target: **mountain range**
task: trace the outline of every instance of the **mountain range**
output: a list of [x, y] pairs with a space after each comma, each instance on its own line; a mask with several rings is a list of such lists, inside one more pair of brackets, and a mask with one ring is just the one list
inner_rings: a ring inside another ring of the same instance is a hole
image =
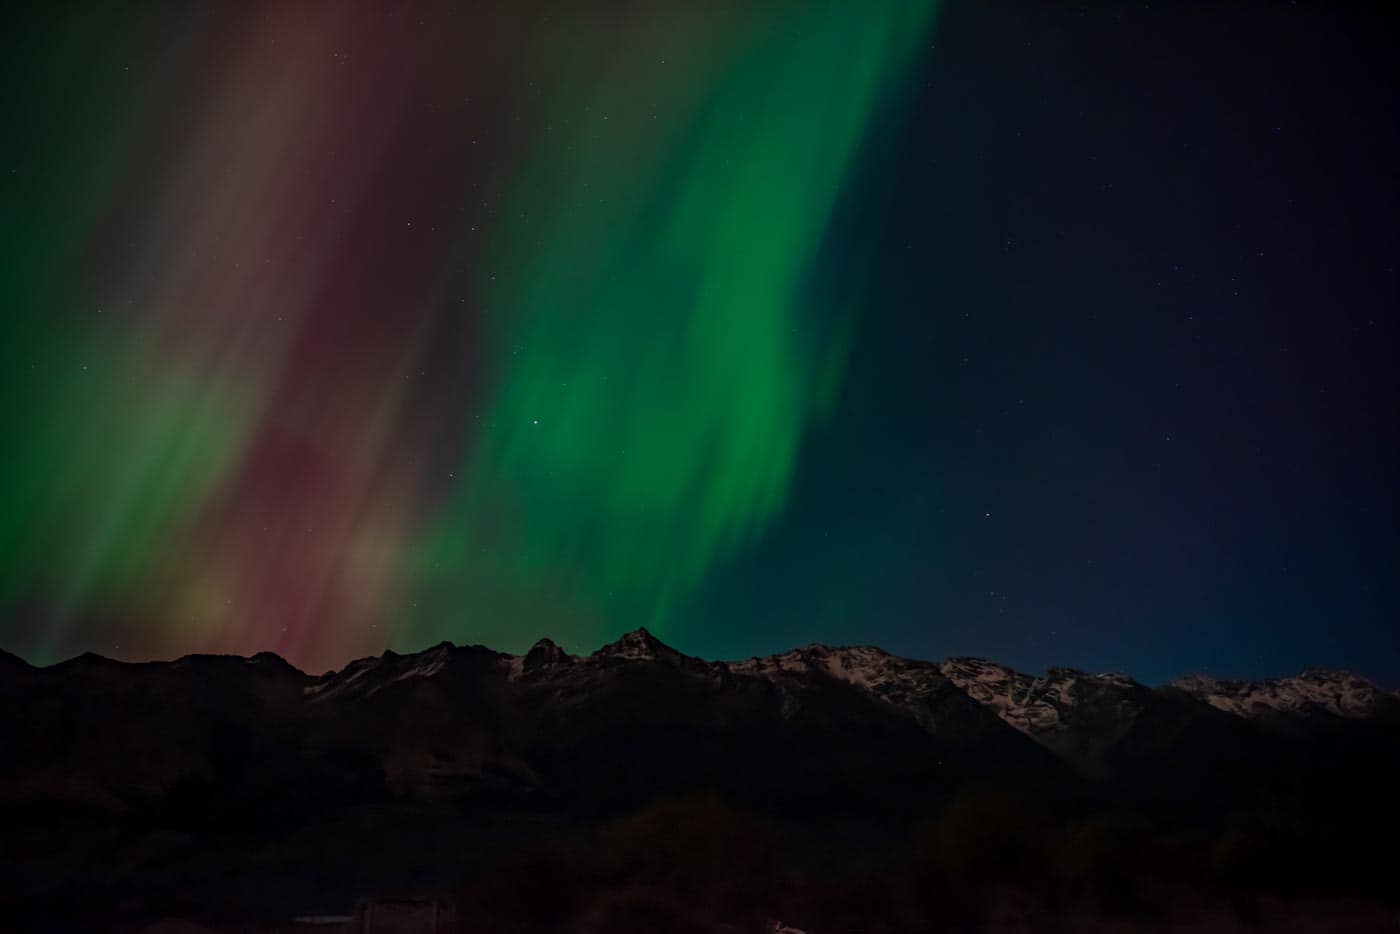
[[[1261, 808], [1349, 822], [1392, 794], [1400, 779], [1400, 696], [1349, 673], [1317, 670], [1263, 681], [1228, 681], [1197, 675], [1152, 688], [1124, 675], [1054, 668], [1036, 677], [978, 658], [914, 661], [868, 646], [807, 646], [769, 657], [723, 662], [685, 656], [642, 628], [587, 655], [571, 655], [546, 638], [521, 656], [447, 642], [414, 654], [385, 653], [311, 676], [269, 652], [250, 657], [193, 655], [167, 662], [125, 663], [89, 653], [45, 668], [0, 653], [0, 818], [15, 843], [0, 860], [0, 903], [57, 898], [76, 889], [107, 897], [211, 876], [278, 841], [276, 857], [264, 867], [264, 895], [291, 878], [330, 872], [350, 895], [368, 878], [405, 888], [431, 887], [493, 847], [608, 818], [669, 795], [706, 792], [792, 826], [863, 836], [897, 833], [971, 789], [1003, 788], [1059, 813], [1124, 809], [1187, 826], [1208, 827]], [[346, 856], [368, 833], [376, 839], [375, 851]], [[92, 839], [109, 848], [94, 857]]]
[[720, 663], [683, 655], [640, 628], [586, 656], [572, 655], [545, 638], [521, 656], [444, 643], [414, 654], [383, 653], [319, 676], [305, 674], [270, 652], [249, 657], [193, 655], [168, 662], [125, 663], [90, 654], [39, 669], [8, 653], [0, 657], [0, 696], [10, 714], [0, 720], [0, 740], [11, 753], [0, 767], [0, 798], [129, 811], [191, 782], [230, 780], [286, 755], [354, 758], [381, 772], [388, 789], [428, 798], [482, 792], [581, 800], [597, 806], [708, 777], [723, 784], [729, 758], [745, 758], [745, 795], [767, 789], [788, 805], [803, 798], [784, 782], [785, 765], [802, 767], [807, 788], [857, 781], [856, 770], [889, 802], [890, 781], [916, 787], [919, 799], [973, 779], [1034, 775], [1053, 785], [1100, 784], [1192, 747], [1216, 746], [1210, 764], [1230, 751], [1275, 756], [1306, 738], [1368, 735], [1400, 727], [1400, 696], [1351, 673], [1311, 669], [1292, 677], [1237, 682], [1195, 674], [1154, 689], [1120, 673], [1093, 674], [1057, 667], [1037, 677], [979, 658], [957, 657], [938, 662], [904, 659], [872, 646], [809, 646], [766, 657]]

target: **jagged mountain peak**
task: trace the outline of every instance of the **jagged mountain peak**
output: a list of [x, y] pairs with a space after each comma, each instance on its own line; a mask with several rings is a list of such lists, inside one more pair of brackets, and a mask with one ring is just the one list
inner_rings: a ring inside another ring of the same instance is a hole
[[[369, 696], [395, 683], [417, 678], [431, 678], [444, 670], [460, 657], [484, 650], [479, 646], [458, 646], [448, 640], [416, 653], [402, 654], [386, 649], [381, 655], [362, 658], [351, 662], [339, 671], [327, 673], [305, 689], [307, 695], [319, 699], [348, 694]], [[485, 649], [494, 657], [505, 657]]]
[[1313, 667], [1295, 676], [1255, 680], [1222, 679], [1203, 674], [1195, 674], [1174, 680], [1169, 686], [1186, 692], [1218, 709], [1243, 717], [1267, 716], [1274, 714], [1306, 715], [1319, 713], [1344, 718], [1368, 717], [1383, 707], [1400, 707], [1400, 698], [1386, 692], [1364, 677], [1349, 672]]
[[663, 642], [643, 626], [626, 633], [615, 641], [607, 644], [592, 653], [593, 658], [614, 658], [632, 660], [652, 660], [685, 658], [683, 654]]
[[523, 658], [522, 667], [524, 671], [536, 671], [560, 665], [568, 664], [572, 659], [567, 652], [549, 638], [540, 638], [528, 651]]

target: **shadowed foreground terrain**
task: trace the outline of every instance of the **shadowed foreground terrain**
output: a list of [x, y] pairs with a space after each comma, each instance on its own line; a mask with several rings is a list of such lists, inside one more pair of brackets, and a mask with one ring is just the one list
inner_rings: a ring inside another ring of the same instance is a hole
[[1036, 678], [982, 660], [908, 661], [871, 648], [810, 646], [769, 658], [719, 664], [680, 655], [641, 629], [583, 658], [543, 641], [523, 657], [445, 644], [414, 655], [366, 658], [325, 676], [308, 676], [270, 654], [129, 665], [90, 655], [42, 669], [1, 657], [0, 902], [7, 930], [144, 930], [174, 917], [215, 930], [335, 930], [332, 921], [389, 896], [432, 897], [439, 930], [772, 930], [777, 922], [805, 931], [1400, 930], [1394, 891], [1400, 699], [1346, 673], [1308, 671], [1295, 678], [1245, 684], [1195, 677], [1152, 689], [1125, 676], [1056, 669]]

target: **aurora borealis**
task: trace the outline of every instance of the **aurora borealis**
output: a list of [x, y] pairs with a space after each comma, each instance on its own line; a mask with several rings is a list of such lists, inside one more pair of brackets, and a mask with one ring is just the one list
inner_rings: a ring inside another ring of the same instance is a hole
[[[900, 75], [927, 23], [913, 5], [859, 8], [836, 3], [756, 24], [755, 35], [716, 37], [695, 47], [695, 22], [620, 49], [619, 72], [593, 84], [566, 66], [557, 89], [546, 89], [548, 143], [524, 162], [521, 179], [504, 202], [499, 240], [484, 293], [490, 359], [501, 363], [482, 422], [431, 561], [437, 581], [458, 607], [463, 593], [553, 594], [576, 613], [622, 614], [666, 631], [668, 603], [688, 596], [713, 562], [756, 533], [783, 504], [804, 430], [839, 377], [843, 354], [840, 311], [822, 307], [825, 298], [804, 288], [829, 217], [878, 101]], [[607, 48], [575, 48], [588, 63], [609, 55]], [[435, 607], [433, 626], [451, 617]]]
[[1004, 2], [488, 4], [349, 2], [32, 6], [5, 29], [0, 378], [0, 646], [43, 664], [89, 650], [128, 659], [271, 650], [312, 671], [445, 639], [519, 651], [544, 635], [582, 652], [641, 624], [693, 654], [736, 657], [808, 642], [874, 643], [913, 656], [986, 655], [1033, 670], [1065, 663], [1165, 678], [1190, 670], [1260, 676], [1323, 663], [1399, 678], [1395, 431], [1397, 136], [1379, 31], [1333, 11], [1254, 4], [1179, 12]]
[[[8, 432], [21, 456], [6, 463], [2, 601], [30, 619], [29, 652], [45, 660], [92, 641], [120, 654], [272, 649], [314, 666], [400, 640], [488, 638], [514, 644], [548, 622], [581, 639], [641, 620], [666, 633], [673, 603], [687, 599], [714, 563], [757, 534], [784, 502], [803, 434], [839, 381], [848, 314], [811, 290], [814, 261], [838, 199], [882, 112], [897, 107], [932, 12], [917, 3], [710, 9], [673, 3], [625, 19], [601, 9], [520, 11], [505, 17], [393, 5], [275, 4], [229, 7], [220, 15], [155, 11], [144, 25], [116, 13], [73, 14], [69, 57], [23, 63], [57, 87], [28, 114], [71, 163], [36, 162], [10, 175], [25, 223], [49, 238], [16, 237], [4, 301], [20, 339], [9, 346]], [[171, 30], [155, 58], [140, 54], [146, 29]]]

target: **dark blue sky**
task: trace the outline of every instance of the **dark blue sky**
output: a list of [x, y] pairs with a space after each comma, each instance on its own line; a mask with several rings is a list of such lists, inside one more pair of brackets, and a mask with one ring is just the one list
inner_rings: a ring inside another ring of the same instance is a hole
[[782, 524], [719, 576], [695, 607], [708, 654], [777, 650], [803, 641], [871, 642], [915, 656], [984, 655], [1033, 671], [1055, 664], [1128, 671], [1152, 683], [1198, 669], [1235, 677], [1291, 673], [1307, 665], [1346, 667], [1392, 684], [1400, 682], [1400, 553], [1397, 282], [1400, 134], [1396, 35], [1378, 12], [1334, 5], [949, 3], [940, 19], [918, 111], [901, 127], [895, 171], [862, 189], [881, 204], [849, 207], [850, 229], [875, 237], [872, 266], [883, 301], [864, 310], [846, 388], [831, 419], [812, 438]]

